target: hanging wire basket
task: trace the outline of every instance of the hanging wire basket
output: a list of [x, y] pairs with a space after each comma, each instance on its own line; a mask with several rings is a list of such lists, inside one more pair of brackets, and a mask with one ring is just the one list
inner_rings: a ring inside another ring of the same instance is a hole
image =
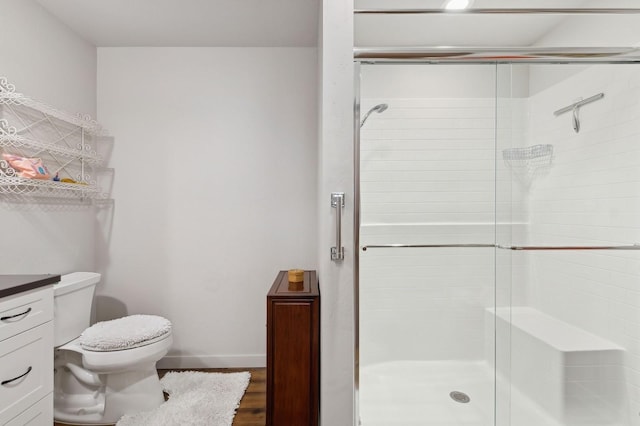
[[525, 187], [529, 188], [535, 179], [548, 173], [552, 165], [553, 153], [553, 145], [547, 144], [540, 144], [528, 147], [506, 149], [502, 151], [504, 162], [514, 175]]

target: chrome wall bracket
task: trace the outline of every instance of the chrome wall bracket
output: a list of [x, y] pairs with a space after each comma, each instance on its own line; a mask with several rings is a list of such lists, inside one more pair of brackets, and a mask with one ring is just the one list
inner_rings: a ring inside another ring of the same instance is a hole
[[345, 205], [345, 192], [332, 192], [331, 195], [331, 207], [336, 209], [336, 245], [333, 247], [331, 247], [331, 260], [336, 261], [340, 261], [344, 259], [344, 247], [342, 246], [341, 235], [341, 222], [342, 210]]

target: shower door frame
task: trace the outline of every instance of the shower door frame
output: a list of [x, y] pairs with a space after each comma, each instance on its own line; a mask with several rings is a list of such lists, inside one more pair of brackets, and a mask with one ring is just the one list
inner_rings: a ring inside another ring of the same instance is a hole
[[[357, 426], [359, 417], [360, 357], [360, 250], [368, 248], [412, 247], [423, 248], [454, 247], [492, 247], [499, 249], [524, 251], [535, 250], [640, 250], [640, 245], [608, 246], [509, 246], [496, 244], [438, 244], [420, 245], [397, 244], [360, 246], [361, 209], [360, 154], [361, 64], [373, 65], [378, 64], [420, 64], [424, 65], [453, 64], [467, 65], [474, 64], [493, 64], [497, 67], [501, 65], [526, 64], [582, 64], [586, 65], [607, 64], [640, 64], [640, 47], [598, 47], [508, 48], [502, 47], [482, 48], [467, 48], [447, 46], [432, 46], [416, 48], [354, 48], [354, 101], [353, 105], [354, 147], [354, 197], [354, 288], [354, 421]], [[575, 13], [587, 13], [640, 14], [640, 9], [592, 9], [587, 12], [576, 12], [577, 9], [570, 9]], [[403, 11], [386, 11], [370, 10], [355, 13], [407, 13]], [[412, 13], [442, 13], [428, 9]], [[520, 13], [512, 10], [500, 9], [498, 13]], [[529, 13], [534, 13], [529, 9], [522, 9]]]

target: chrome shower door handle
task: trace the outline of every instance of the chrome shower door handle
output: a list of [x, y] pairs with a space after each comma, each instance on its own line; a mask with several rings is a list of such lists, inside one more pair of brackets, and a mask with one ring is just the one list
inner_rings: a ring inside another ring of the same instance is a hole
[[342, 210], [345, 205], [345, 192], [332, 192], [331, 195], [331, 207], [336, 209], [336, 246], [331, 247], [331, 260], [338, 261], [344, 259], [344, 247], [342, 247], [341, 234], [341, 222]]

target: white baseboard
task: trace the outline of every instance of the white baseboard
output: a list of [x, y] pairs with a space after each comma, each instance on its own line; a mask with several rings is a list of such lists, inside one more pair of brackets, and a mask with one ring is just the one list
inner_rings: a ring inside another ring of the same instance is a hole
[[168, 355], [161, 359], [157, 364], [157, 369], [177, 369], [200, 368], [260, 368], [266, 366], [266, 355], [237, 355], [215, 356], [201, 356], [179, 355]]

